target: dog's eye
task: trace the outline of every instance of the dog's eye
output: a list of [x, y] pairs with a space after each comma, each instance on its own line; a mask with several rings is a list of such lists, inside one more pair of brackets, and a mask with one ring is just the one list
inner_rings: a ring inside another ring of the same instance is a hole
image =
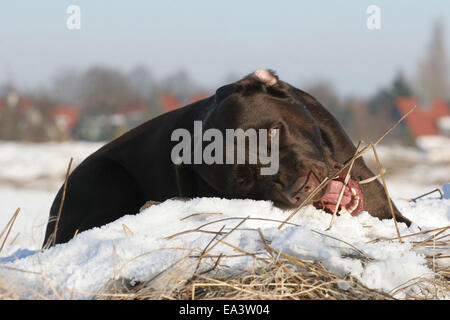
[[268, 135], [270, 137], [275, 137], [278, 133], [279, 135], [279, 127], [273, 127], [269, 130]]

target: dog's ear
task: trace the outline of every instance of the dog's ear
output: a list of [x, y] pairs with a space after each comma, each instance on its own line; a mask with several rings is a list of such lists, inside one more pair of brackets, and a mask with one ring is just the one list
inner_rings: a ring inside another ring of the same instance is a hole
[[236, 92], [235, 84], [233, 83], [221, 87], [216, 90], [215, 97], [215, 101], [217, 105], [226, 98], [235, 92]]
[[258, 69], [250, 76], [258, 80], [263, 83], [268, 87], [273, 86], [277, 84], [279, 80], [277, 75], [276, 75], [275, 71], [272, 70]]
[[271, 95], [284, 98], [289, 96], [289, 88], [286, 83], [279, 80], [274, 70], [268, 69], [259, 69], [254, 72], [248, 75], [239, 81], [235, 83], [236, 91], [241, 93], [244, 96], [250, 95], [254, 93], [267, 93]]

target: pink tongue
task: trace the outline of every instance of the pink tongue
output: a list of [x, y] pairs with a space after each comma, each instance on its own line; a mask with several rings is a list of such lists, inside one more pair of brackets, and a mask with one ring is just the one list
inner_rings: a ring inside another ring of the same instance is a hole
[[[336, 180], [332, 180], [330, 183], [330, 188], [328, 192], [325, 196], [321, 198], [322, 201], [329, 204], [336, 204], [338, 200], [339, 195], [343, 186], [343, 182]], [[352, 198], [352, 195], [350, 189], [346, 185], [345, 190], [343, 196], [341, 200], [341, 205], [346, 205], [351, 202]]]

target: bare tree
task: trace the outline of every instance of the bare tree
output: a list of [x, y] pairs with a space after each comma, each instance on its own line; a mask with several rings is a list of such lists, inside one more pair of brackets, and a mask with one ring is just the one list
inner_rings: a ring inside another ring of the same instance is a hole
[[114, 112], [117, 107], [130, 104], [136, 101], [138, 95], [131, 85], [127, 77], [117, 70], [105, 67], [92, 67], [83, 74], [82, 79], [82, 86], [80, 92], [81, 92], [83, 108], [88, 109], [88, 114], [109, 114]]
[[128, 75], [131, 85], [140, 97], [145, 99], [149, 98], [152, 93], [152, 91], [154, 84], [154, 80], [152, 74], [148, 68], [144, 65], [136, 65], [131, 71]]
[[345, 126], [347, 126], [349, 121], [348, 112], [343, 105], [342, 99], [339, 95], [331, 81], [325, 80], [319, 80], [308, 84], [306, 84], [303, 89], [314, 97], [323, 105]]
[[61, 72], [56, 75], [53, 81], [53, 87], [52, 94], [54, 98], [62, 103], [69, 104], [80, 105], [82, 101], [81, 100], [82, 77], [82, 73], [76, 70], [72, 69], [68, 69]]
[[162, 82], [161, 87], [163, 92], [169, 92], [177, 96], [181, 101], [186, 102], [198, 91], [201, 91], [201, 89], [185, 69], [181, 69], [166, 77]]
[[337, 112], [340, 107], [340, 99], [332, 83], [326, 80], [318, 81], [313, 83], [305, 85], [305, 91], [313, 96], [325, 106], [330, 109]]
[[447, 57], [445, 49], [443, 20], [437, 18], [434, 23], [431, 40], [429, 44], [428, 50], [423, 60], [420, 64], [417, 80], [417, 92], [420, 98], [428, 105], [433, 99], [440, 98], [444, 99], [448, 98], [449, 88]]

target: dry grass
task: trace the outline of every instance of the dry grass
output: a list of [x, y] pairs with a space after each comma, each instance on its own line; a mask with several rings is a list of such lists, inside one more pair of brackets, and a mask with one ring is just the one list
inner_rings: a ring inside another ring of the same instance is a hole
[[[444, 258], [441, 253], [433, 253], [438, 247], [441, 251], [450, 249], [450, 242], [444, 239], [442, 235], [449, 227], [408, 235], [414, 245], [411, 250], [425, 249], [430, 254], [425, 257], [434, 274], [411, 280], [388, 293], [368, 288], [350, 275], [341, 276], [330, 271], [319, 261], [308, 261], [278, 251], [271, 247], [258, 229], [265, 250], [255, 253], [249, 253], [222, 240], [237, 229], [237, 227], [226, 233], [221, 228], [203, 251], [196, 255], [192, 253], [149, 281], [131, 285], [122, 279], [111, 279], [111, 285], [107, 286], [109, 291], [103, 290], [94, 295], [96, 299], [169, 299], [174, 300], [189, 299], [194, 300], [201, 299], [258, 300], [262, 299], [271, 300], [285, 299], [290, 300], [306, 299], [349, 300], [393, 300], [397, 298], [406, 299], [439, 299], [450, 294], [449, 280], [450, 272], [449, 267], [439, 267], [435, 260]], [[253, 267], [245, 270], [238, 270], [227, 267], [227, 260], [247, 256], [253, 258]], [[210, 255], [205, 253], [218, 244], [230, 246], [236, 251], [236, 255]], [[365, 263], [373, 260], [355, 247], [353, 253], [348, 255]], [[426, 233], [432, 234], [426, 239], [420, 242], [412, 240]], [[185, 271], [190, 269], [193, 264], [197, 265], [193, 274], [187, 278]], [[375, 239], [370, 242], [385, 241], [394, 241], [398, 238], [392, 239]]]
[[[443, 227], [416, 233], [402, 236], [403, 240], [408, 239], [412, 246], [411, 250], [425, 255], [427, 265], [434, 273], [413, 279], [392, 290], [393, 295], [401, 294], [406, 299], [441, 299], [450, 295], [450, 267], [447, 262], [447, 266], [439, 263], [440, 259], [450, 259], [450, 243], [448, 230], [450, 230], [450, 226]], [[390, 239], [375, 239], [369, 242], [388, 241], [392, 241], [397, 238]], [[414, 239], [426, 234], [431, 235], [423, 240]]]
[[[233, 220], [241, 221], [228, 232], [223, 226], [216, 231], [209, 231], [212, 240], [201, 250], [194, 251], [181, 248], [171, 249], [187, 252], [184, 256], [169, 267], [147, 281], [133, 284], [119, 276], [126, 265], [151, 252], [138, 256], [122, 265], [115, 267], [115, 276], [97, 292], [83, 292], [70, 288], [59, 288], [48, 279], [43, 271], [34, 273], [41, 277], [47, 288], [39, 292], [31, 292], [34, 299], [61, 299], [69, 294], [69, 298], [81, 293], [85, 298], [103, 299], [236, 299], [240, 300], [277, 299], [377, 300], [404, 299], [442, 299], [443, 295], [450, 296], [450, 268], [439, 264], [440, 259], [448, 259], [450, 250], [449, 226], [402, 236], [403, 241], [411, 243], [411, 250], [424, 254], [429, 268], [434, 271], [432, 274], [411, 280], [388, 293], [370, 289], [350, 275], [339, 275], [326, 268], [320, 261], [309, 261], [278, 251], [272, 247], [259, 229], [253, 231], [258, 232], [262, 249], [257, 252], [247, 252], [227, 241], [227, 237], [232, 233], [244, 229], [239, 229], [245, 221], [252, 218], [234, 218], [217, 219], [215, 223]], [[342, 250], [342, 255], [358, 259], [364, 264], [375, 260], [356, 247], [345, 241], [318, 231], [311, 230], [324, 237], [331, 237], [344, 245], [347, 250]], [[0, 278], [0, 299], [19, 299], [22, 293], [3, 283]], [[249, 268], [244, 270], [233, 269], [228, 266], [232, 260], [244, 256], [250, 258]], [[168, 237], [173, 238], [188, 233], [203, 232], [202, 227], [206, 225], [211, 226], [211, 222], [196, 229], [187, 230]], [[368, 242], [398, 242], [398, 237], [388, 239], [374, 239]], [[234, 252], [225, 255], [218, 245], [232, 248]], [[132, 234], [125, 225], [124, 234]], [[20, 272], [30, 272], [25, 270], [16, 270]], [[216, 253], [210, 252], [217, 247]], [[296, 225], [288, 221], [289, 225]]]
[[[392, 299], [391, 295], [369, 289], [350, 276], [341, 277], [329, 271], [318, 262], [310, 262], [283, 254], [275, 256], [259, 258], [255, 259], [255, 264], [259, 264], [259, 267], [237, 272], [233, 275], [220, 277], [206, 275], [199, 273], [194, 275], [188, 280], [181, 280], [175, 284], [176, 289], [171, 288], [155, 289], [147, 285], [138, 285], [116, 293], [127, 294], [120, 297], [122, 299], [203, 299], [258, 300], [262, 299], [269, 300], [287, 299], [291, 300], [306, 299], [329, 299], [333, 300], [346, 299]], [[274, 250], [269, 253], [278, 253]]]
[[[425, 254], [427, 263], [433, 274], [411, 280], [388, 293], [369, 288], [350, 275], [339, 275], [329, 270], [319, 261], [306, 260], [278, 251], [270, 246], [270, 242], [265, 238], [260, 229], [256, 229], [262, 249], [257, 252], [248, 252], [228, 242], [227, 238], [234, 232], [239, 232], [243, 223], [251, 218], [234, 218], [240, 222], [227, 232], [223, 226], [213, 233], [211, 240], [202, 250], [190, 250], [179, 248], [171, 249], [186, 252], [181, 258], [166, 269], [144, 282], [132, 283], [126, 279], [121, 278], [121, 271], [129, 264], [145, 255], [151, 254], [153, 251], [138, 256], [122, 265], [115, 266], [115, 276], [96, 292], [84, 292], [71, 288], [60, 288], [50, 281], [43, 270], [35, 274], [41, 277], [47, 288], [32, 293], [34, 299], [60, 299], [80, 294], [89, 299], [159, 299], [180, 300], [199, 299], [258, 300], [262, 299], [271, 300], [283, 299], [288, 300], [306, 299], [347, 300], [376, 300], [411, 299], [439, 299], [450, 294], [450, 268], [441, 266], [438, 261], [449, 257], [442, 252], [450, 252], [449, 226], [402, 236], [404, 241], [412, 245], [411, 250]], [[350, 250], [342, 250], [342, 255], [360, 260], [364, 264], [375, 260], [356, 247], [342, 240], [318, 231], [311, 230], [324, 237], [331, 237]], [[0, 299], [19, 299], [23, 293], [3, 283], [0, 278]], [[229, 267], [231, 260], [245, 256], [251, 259], [249, 269], [240, 270]], [[374, 239], [368, 242], [398, 242], [397, 237], [389, 239]], [[193, 229], [170, 236], [171, 238], [192, 232], [201, 232], [201, 229]], [[232, 247], [234, 253], [223, 254], [220, 246]], [[219, 248], [215, 254], [210, 251], [215, 248]], [[217, 219], [216, 222], [221, 222], [225, 219]], [[16, 270], [20, 272], [31, 272], [24, 270]]]

